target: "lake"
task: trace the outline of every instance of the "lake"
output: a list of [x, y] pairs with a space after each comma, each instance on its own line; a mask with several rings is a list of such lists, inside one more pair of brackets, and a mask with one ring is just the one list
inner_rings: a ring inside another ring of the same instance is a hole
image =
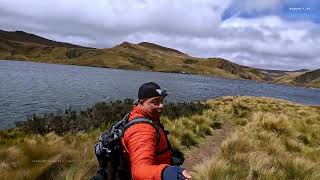
[[262, 96], [278, 98], [311, 105], [320, 105], [320, 90], [316, 89], [261, 83], [245, 80], [230, 80], [204, 76], [181, 74], [153, 72], [125, 70], [65, 65], [60, 65], [30, 62], [0, 60], [0, 129], [4, 129], [14, 127], [14, 122], [26, 119], [29, 114], [52, 112], [70, 107], [79, 108], [89, 107], [99, 101], [122, 100], [126, 98], [136, 99], [138, 88], [143, 83], [151, 81], [158, 83], [163, 89], [167, 89], [171, 95], [167, 97], [167, 102], [176, 102], [202, 100], [214, 98], [222, 96], [237, 95]]

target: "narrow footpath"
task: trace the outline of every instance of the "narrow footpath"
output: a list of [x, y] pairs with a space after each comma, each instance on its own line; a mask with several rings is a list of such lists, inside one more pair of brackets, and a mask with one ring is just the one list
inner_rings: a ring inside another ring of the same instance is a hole
[[211, 158], [219, 149], [222, 143], [228, 136], [232, 132], [234, 125], [229, 121], [227, 120], [222, 124], [221, 129], [216, 129], [213, 133], [213, 134], [209, 136], [201, 143], [199, 147], [190, 148], [192, 149], [185, 154], [185, 160], [183, 166], [185, 168], [192, 171], [193, 170], [192, 168], [199, 164], [200, 164], [207, 160], [211, 159]]

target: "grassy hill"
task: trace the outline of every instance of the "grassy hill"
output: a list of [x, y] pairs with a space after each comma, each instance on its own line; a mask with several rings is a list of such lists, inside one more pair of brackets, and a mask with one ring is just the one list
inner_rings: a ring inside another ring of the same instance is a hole
[[274, 81], [276, 82], [288, 84], [299, 85], [309, 87], [313, 87], [320, 88], [320, 69], [318, 69], [316, 70], [304, 72], [295, 72], [287, 73], [281, 76]]
[[14, 32], [0, 31], [0, 59], [30, 61], [61, 64], [88, 66], [122, 69], [180, 73], [189, 74], [196, 74], [213, 76], [225, 78], [242, 79], [246, 79], [260, 81], [282, 83], [287, 83], [295, 85], [304, 85], [317, 87], [318, 81], [307, 83], [297, 83], [292, 79], [301, 74], [307, 70], [300, 70], [295, 72], [274, 70], [268, 70], [243, 66], [221, 58], [199, 58], [190, 56], [177, 50], [151, 43], [145, 42], [134, 44], [128, 42], [124, 42], [114, 47], [107, 49], [98, 49], [78, 46], [66, 43], [62, 43], [43, 38], [38, 36], [20, 31]]
[[320, 69], [318, 69], [316, 70], [307, 72], [301, 75], [294, 78], [294, 82], [308, 86], [315, 87], [319, 87], [320, 89]]
[[305, 73], [301, 72], [294, 72], [292, 73], [286, 73], [281, 75], [277, 77], [274, 81], [278, 83], [290, 84], [294, 84], [297, 85], [297, 83], [293, 80], [297, 77]]
[[[229, 121], [235, 125], [234, 130], [223, 143], [220, 150], [211, 159], [194, 168], [193, 179], [319, 179], [320, 145], [320, 106], [308, 106], [277, 99], [241, 96], [239, 97], [224, 97], [205, 101], [198, 103], [190, 103], [168, 104], [161, 120], [170, 133], [169, 138], [175, 149], [184, 152], [202, 143], [207, 136], [213, 134], [222, 122]], [[50, 114], [43, 116], [34, 116], [25, 123], [14, 129], [0, 131], [0, 172], [3, 179], [61, 179], [89, 179], [94, 173], [97, 168], [97, 161], [94, 156], [93, 147], [100, 133], [106, 131], [110, 124], [125, 114], [128, 110], [132, 101], [123, 101], [125, 102], [100, 103], [82, 112], [68, 110], [56, 115]]]
[[220, 58], [200, 58], [192, 57], [180, 51], [150, 43], [144, 42], [137, 44], [133, 44], [126, 42], [109, 49], [101, 49], [87, 48], [69, 44], [52, 41], [35, 35], [22, 32], [11, 32], [1, 31], [0, 36], [0, 59], [15, 60], [25, 60], [30, 61], [51, 63], [90, 66], [112, 68], [150, 71], [169, 72], [192, 74], [199, 74], [215, 76], [219, 77], [243, 79], [249, 79], [261, 81], [271, 79], [268, 75], [253, 68], [242, 66]]

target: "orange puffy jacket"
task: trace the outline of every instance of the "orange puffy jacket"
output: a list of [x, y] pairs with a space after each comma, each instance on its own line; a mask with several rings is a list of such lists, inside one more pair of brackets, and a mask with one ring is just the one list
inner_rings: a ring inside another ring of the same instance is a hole
[[130, 127], [126, 130], [122, 139], [122, 143], [131, 168], [131, 174], [133, 180], [144, 180], [148, 179], [157, 180], [161, 180], [162, 172], [165, 167], [169, 166], [171, 159], [172, 154], [171, 149], [162, 125], [159, 120], [159, 117], [152, 117], [149, 113], [142, 109], [137, 106], [134, 106], [131, 112], [129, 117], [129, 121], [138, 118], [147, 118], [152, 120], [158, 124], [160, 128], [160, 138], [157, 146], [157, 131], [152, 125], [145, 123], [140, 123]]

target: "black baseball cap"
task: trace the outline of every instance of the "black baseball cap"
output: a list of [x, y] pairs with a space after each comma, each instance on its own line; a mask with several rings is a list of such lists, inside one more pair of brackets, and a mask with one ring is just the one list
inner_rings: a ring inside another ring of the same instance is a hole
[[164, 89], [161, 89], [159, 85], [153, 82], [149, 82], [141, 85], [138, 91], [138, 100], [136, 100], [136, 102], [140, 99], [150, 98], [160, 96], [165, 97], [170, 94]]

